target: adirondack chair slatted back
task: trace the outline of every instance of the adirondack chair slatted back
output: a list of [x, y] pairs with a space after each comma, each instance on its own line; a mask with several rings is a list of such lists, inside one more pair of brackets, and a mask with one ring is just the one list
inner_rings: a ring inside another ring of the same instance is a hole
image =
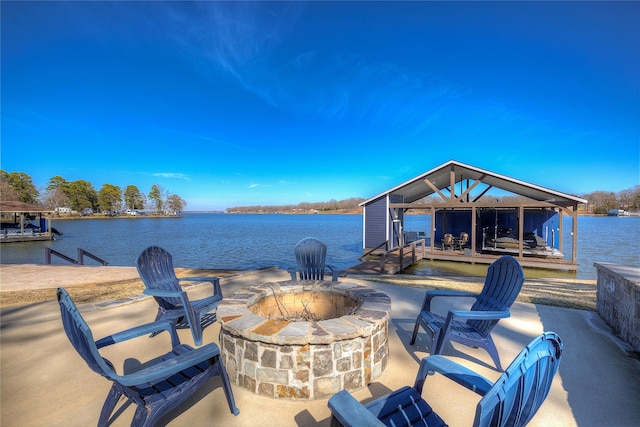
[[[155, 246], [150, 246], [143, 251], [139, 256], [137, 260], [138, 271], [145, 285], [151, 289], [170, 291], [181, 291], [180, 283], [175, 273], [171, 254], [162, 248]], [[179, 298], [167, 297], [154, 297], [158, 304], [163, 308], [167, 310], [174, 309], [182, 303]]]
[[[184, 320], [189, 324], [196, 345], [200, 346], [202, 342], [202, 329], [216, 321], [215, 311], [222, 298], [222, 291], [217, 277], [187, 277], [179, 279], [175, 273], [171, 254], [162, 248], [155, 246], [149, 246], [137, 258], [136, 266], [140, 276], [145, 285], [145, 293], [153, 296], [159, 307], [156, 320], [167, 319], [177, 322]], [[181, 280], [192, 282], [209, 283], [212, 287], [212, 294], [208, 297], [196, 300], [190, 300], [187, 293], [181, 286]], [[206, 312], [211, 314], [205, 316]]]
[[60, 308], [63, 325], [66, 334], [69, 340], [78, 353], [93, 371], [107, 378], [110, 372], [115, 372], [112, 364], [106, 359], [102, 357], [99, 353], [91, 331], [67, 292], [62, 288], [57, 291], [57, 296]]
[[[503, 256], [491, 264], [488, 270], [484, 286], [480, 294], [471, 308], [471, 311], [494, 311], [508, 310], [516, 299], [520, 291], [524, 281], [524, 275], [521, 267], [515, 258], [508, 256]], [[498, 323], [499, 319], [493, 319], [489, 320], [470, 320], [466, 322], [484, 336], [488, 335], [494, 326]]]
[[[210, 343], [197, 349], [181, 344], [173, 324], [165, 320], [137, 326], [94, 341], [92, 332], [65, 289], [59, 287], [57, 294], [64, 330], [72, 345], [92, 370], [109, 380], [112, 384], [100, 414], [98, 426], [109, 426], [119, 415], [122, 408], [113, 413], [123, 394], [137, 406], [131, 425], [137, 427], [156, 425], [157, 421], [168, 412], [188, 399], [210, 379], [216, 376], [220, 377], [230, 411], [235, 415], [239, 414], [234, 399], [228, 376], [220, 357], [220, 349], [216, 344]], [[117, 374], [112, 363], [100, 355], [98, 349], [154, 332], [160, 330], [171, 333], [171, 346], [170, 351], [147, 362], [143, 368], [130, 374]]]
[[326, 262], [327, 247], [324, 243], [314, 238], [306, 238], [297, 243], [294, 248], [300, 280], [324, 280], [325, 260]]
[[[493, 382], [464, 366], [438, 355], [423, 358], [413, 387], [405, 386], [378, 398], [363, 405], [359, 402], [346, 390], [340, 391], [328, 400], [328, 405], [332, 413], [331, 425], [335, 427], [342, 426], [393, 426], [397, 427], [426, 426], [445, 427], [446, 423], [422, 396], [422, 390], [428, 375], [437, 373], [482, 396], [476, 407], [474, 427], [523, 427], [532, 419], [549, 393], [552, 382], [560, 363], [563, 345], [558, 335], [553, 332], [545, 332], [532, 340], [519, 354], [497, 381]], [[456, 407], [455, 394], [452, 395], [451, 407]]]
[[559, 366], [562, 353], [563, 345], [559, 336], [552, 332], [546, 332], [535, 339], [517, 356], [507, 369], [484, 396], [478, 404], [474, 426], [481, 427], [495, 426], [500, 427], [525, 426], [533, 417], [544, 401], [548, 394], [555, 374]]

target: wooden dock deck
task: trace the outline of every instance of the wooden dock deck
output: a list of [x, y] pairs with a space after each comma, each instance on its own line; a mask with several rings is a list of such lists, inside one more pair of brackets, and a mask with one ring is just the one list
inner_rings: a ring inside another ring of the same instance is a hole
[[[472, 255], [466, 254], [462, 251], [432, 249], [426, 246], [416, 245], [408, 245], [404, 247], [370, 256], [361, 263], [344, 270], [344, 274], [361, 274], [365, 275], [372, 274], [395, 274], [407, 268], [420, 260], [462, 262], [473, 264], [490, 264], [502, 255], [480, 253], [476, 253]], [[551, 270], [577, 271], [578, 265], [568, 260], [548, 259], [532, 257], [524, 257], [520, 258], [516, 257], [522, 267], [546, 269]]]
[[394, 274], [405, 269], [420, 260], [424, 258], [428, 250], [424, 245], [412, 243], [403, 247], [393, 249], [389, 251], [380, 252], [374, 255], [367, 257], [362, 263], [349, 268], [343, 271], [343, 273], [350, 274]]

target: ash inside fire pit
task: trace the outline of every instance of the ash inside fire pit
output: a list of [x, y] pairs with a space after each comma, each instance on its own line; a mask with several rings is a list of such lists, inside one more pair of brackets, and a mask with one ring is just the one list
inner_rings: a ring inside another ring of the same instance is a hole
[[299, 321], [321, 321], [355, 313], [360, 304], [359, 302], [341, 294], [330, 292], [314, 292], [284, 293], [270, 284], [272, 293], [248, 307], [252, 313], [270, 320], [285, 320], [290, 322]]

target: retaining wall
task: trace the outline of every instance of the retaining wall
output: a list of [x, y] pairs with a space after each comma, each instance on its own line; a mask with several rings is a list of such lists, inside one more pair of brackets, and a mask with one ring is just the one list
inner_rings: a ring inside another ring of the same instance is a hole
[[634, 350], [640, 352], [640, 267], [629, 266], [610, 263], [598, 262], [593, 263], [597, 270], [597, 295], [596, 308], [598, 313], [613, 330], [618, 335], [625, 341], [632, 346]]

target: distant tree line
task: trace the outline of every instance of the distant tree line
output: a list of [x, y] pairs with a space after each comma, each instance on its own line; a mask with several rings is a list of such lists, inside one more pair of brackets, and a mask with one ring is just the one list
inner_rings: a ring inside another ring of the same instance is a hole
[[44, 207], [51, 210], [62, 207], [69, 207], [72, 211], [82, 212], [88, 210], [111, 214], [127, 210], [142, 210], [148, 205], [155, 214], [182, 213], [187, 204], [181, 197], [164, 190], [160, 185], [153, 184], [148, 194], [144, 194], [134, 185], [129, 185], [123, 190], [118, 186], [110, 184], [104, 184], [97, 192], [90, 182], [84, 180], [68, 181], [60, 176], [55, 176], [50, 179], [43, 193], [39, 191], [33, 183], [31, 176], [23, 172], [7, 172], [0, 169], [0, 199], [4, 201], [19, 201]]
[[[91, 183], [83, 180], [69, 181], [59, 176], [51, 177], [43, 194], [34, 186], [31, 176], [23, 172], [7, 172], [0, 169], [0, 200], [18, 201], [41, 206], [52, 210], [58, 207], [69, 207], [75, 211], [81, 212], [85, 209], [90, 209], [95, 212], [120, 212], [125, 209], [139, 210], [149, 206], [155, 213], [173, 212], [182, 213], [187, 204], [181, 197], [164, 190], [160, 185], [153, 184], [148, 194], [144, 194], [134, 185], [129, 185], [122, 192], [121, 187], [105, 183], [100, 190], [96, 191]], [[360, 213], [360, 204], [366, 199], [360, 198], [350, 198], [339, 201], [332, 199], [326, 202], [303, 202], [296, 205], [262, 205], [231, 207], [225, 210], [230, 213]], [[596, 191], [580, 195], [589, 202], [581, 211], [594, 214], [605, 214], [612, 209], [621, 209], [632, 212], [640, 212], [640, 184], [618, 192]], [[424, 198], [425, 204], [429, 204], [429, 198]]]
[[360, 198], [350, 198], [345, 200], [337, 201], [333, 199], [327, 202], [303, 202], [296, 205], [262, 205], [233, 207], [227, 208], [225, 212], [232, 213], [357, 213], [361, 212], [361, 207], [358, 205], [366, 199]]
[[581, 196], [589, 201], [587, 208], [587, 212], [595, 214], [606, 214], [609, 210], [620, 209], [631, 212], [636, 212], [640, 211], [640, 185], [637, 185], [628, 189], [620, 191], [616, 193], [604, 191], [597, 191], [585, 194]]
[[[351, 198], [340, 201], [332, 200], [328, 202], [302, 203], [295, 205], [262, 205], [235, 207], [228, 208], [226, 212], [231, 213], [333, 213], [337, 212], [350, 213], [361, 213], [360, 204], [366, 199], [360, 198]], [[587, 205], [579, 208], [580, 212], [595, 214], [607, 214], [610, 210], [619, 209], [631, 212], [640, 212], [640, 185], [617, 192], [596, 191], [577, 196], [588, 200]], [[420, 202], [424, 203], [425, 207], [435, 203], [440, 203], [441, 199], [437, 196], [423, 198]], [[503, 196], [496, 199], [500, 202], [516, 201], [524, 198], [520, 196]]]

